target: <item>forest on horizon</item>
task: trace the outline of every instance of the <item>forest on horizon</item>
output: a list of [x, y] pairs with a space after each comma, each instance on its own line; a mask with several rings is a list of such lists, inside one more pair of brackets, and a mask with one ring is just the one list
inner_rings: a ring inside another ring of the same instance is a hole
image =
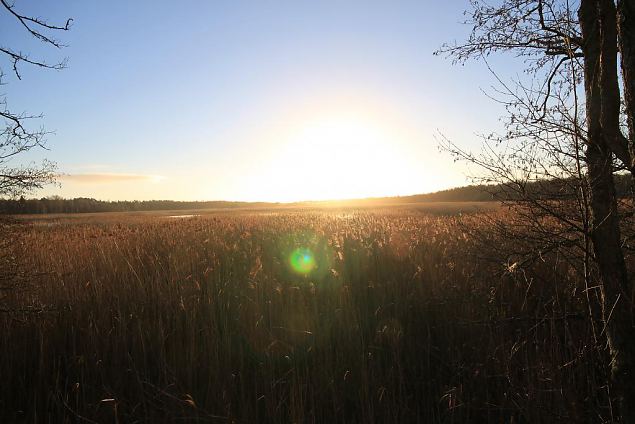
[[[54, 196], [39, 198], [0, 199], [0, 214], [9, 215], [34, 214], [85, 213], [111, 212], [165, 211], [172, 210], [217, 209], [256, 208], [267, 208], [285, 206], [322, 205], [333, 203], [329, 201], [312, 201], [285, 203], [275, 202], [214, 201], [139, 200], [129, 201], [124, 200], [108, 201], [82, 197], [69, 199]], [[427, 202], [481, 202], [514, 200], [518, 193], [506, 191], [503, 185], [488, 185], [478, 184], [438, 191], [431, 193], [403, 196], [396, 196], [376, 198], [338, 200], [333, 202], [343, 206], [355, 206], [416, 203]], [[561, 199], [573, 195], [561, 181], [554, 181], [529, 183], [530, 188], [541, 183], [540, 191], [543, 195], [546, 191]], [[614, 180], [618, 197], [628, 196], [632, 189], [632, 181], [629, 174], [616, 174]]]

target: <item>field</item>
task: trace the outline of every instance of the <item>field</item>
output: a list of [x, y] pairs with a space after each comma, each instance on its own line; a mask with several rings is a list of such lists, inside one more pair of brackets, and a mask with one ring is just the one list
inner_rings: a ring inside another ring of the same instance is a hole
[[377, 208], [298, 208], [286, 210], [178, 212], [189, 217], [173, 218], [170, 213], [106, 214], [28, 217], [7, 228], [13, 238], [4, 263], [11, 286], [0, 289], [0, 422], [70, 422], [127, 423], [195, 422], [270, 423], [340, 422], [514, 423], [610, 421], [612, 407], [601, 331], [591, 319], [581, 276], [555, 253], [522, 270], [510, 265], [504, 253], [514, 247], [488, 230], [487, 214], [511, 214], [492, 205], [427, 204]]

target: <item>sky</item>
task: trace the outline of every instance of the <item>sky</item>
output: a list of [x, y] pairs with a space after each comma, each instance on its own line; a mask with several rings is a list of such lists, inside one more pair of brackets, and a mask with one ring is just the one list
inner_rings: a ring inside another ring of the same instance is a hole
[[467, 149], [478, 149], [478, 134], [498, 127], [501, 108], [484, 94], [494, 80], [484, 64], [453, 65], [449, 59], [432, 55], [443, 43], [464, 39], [470, 29], [461, 23], [468, 1], [329, 0], [249, 1], [125, 1], [89, 2], [84, 0], [16, 1], [16, 9], [57, 23], [73, 17], [72, 30], [54, 35], [67, 46], [60, 50], [41, 45], [5, 14], [0, 16], [0, 44], [52, 61], [68, 58], [68, 67], [60, 72], [21, 66], [22, 81], [12, 76], [10, 62], [0, 62], [5, 74], [2, 91], [11, 110], [44, 115], [37, 123], [52, 132], [47, 141], [48, 150], [37, 149], [19, 157], [16, 164], [26, 164], [46, 158], [56, 162], [62, 175], [59, 186], [47, 187], [31, 196], [91, 197], [106, 200], [160, 199], [195, 200], [299, 201], [416, 194], [465, 185], [470, 171], [439, 149], [435, 134], [442, 133]]

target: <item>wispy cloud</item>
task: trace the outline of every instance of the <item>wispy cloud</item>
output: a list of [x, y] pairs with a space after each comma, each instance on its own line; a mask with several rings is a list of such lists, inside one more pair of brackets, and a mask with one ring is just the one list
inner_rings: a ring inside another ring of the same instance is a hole
[[130, 174], [124, 173], [81, 173], [77, 174], [65, 174], [59, 177], [62, 182], [70, 182], [84, 184], [105, 184], [123, 182], [158, 182], [166, 178], [165, 177], [156, 175]]

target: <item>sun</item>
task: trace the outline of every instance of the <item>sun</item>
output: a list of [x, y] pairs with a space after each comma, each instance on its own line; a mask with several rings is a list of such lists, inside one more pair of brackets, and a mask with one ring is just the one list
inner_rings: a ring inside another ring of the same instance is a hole
[[403, 148], [400, 131], [383, 127], [377, 122], [367, 119], [346, 116], [342, 117], [332, 116], [306, 120], [287, 133], [280, 144], [269, 154], [267, 170], [260, 174], [261, 187], [260, 198], [282, 201], [315, 200], [330, 200], [381, 196], [395, 194], [406, 185], [411, 185], [413, 176], [409, 169], [403, 165], [410, 160]]

